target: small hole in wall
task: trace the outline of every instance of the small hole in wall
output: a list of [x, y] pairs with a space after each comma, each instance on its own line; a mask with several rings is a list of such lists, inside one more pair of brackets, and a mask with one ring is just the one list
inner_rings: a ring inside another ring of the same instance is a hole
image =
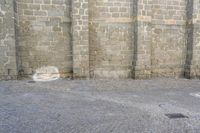
[[8, 75], [10, 75], [11, 69], [8, 69], [7, 72]]
[[24, 74], [24, 70], [22, 69], [18, 71], [19, 75], [23, 75]]

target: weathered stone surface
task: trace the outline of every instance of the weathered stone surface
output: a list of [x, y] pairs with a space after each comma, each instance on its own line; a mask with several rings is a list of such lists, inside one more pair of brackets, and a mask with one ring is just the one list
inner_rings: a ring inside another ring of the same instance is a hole
[[[192, 47], [193, 47], [192, 50], [191, 55], [192, 53], [191, 64], [189, 64], [191, 68], [190, 69], [190, 77], [195, 78], [200, 78], [200, 2], [198, 0], [194, 0], [192, 5], [193, 7], [193, 16], [192, 20], [193, 24], [193, 28], [192, 32], [194, 33], [191, 34], [193, 39], [192, 44], [193, 42]], [[188, 42], [189, 44], [187, 45], [192, 45], [190, 44], [192, 43]], [[190, 2], [192, 2], [191, 0]]]
[[52, 66], [57, 67], [60, 73], [64, 77], [72, 75], [72, 57], [71, 34], [71, 16], [70, 18], [71, 0], [60, 0], [58, 1], [52, 0], [28, 1], [17, 0], [16, 2], [17, 26], [16, 24], [17, 29], [18, 57], [19, 74], [23, 75], [30, 75], [34, 74], [37, 69], [41, 67], [45, 67]]
[[132, 26], [133, 21], [132, 14], [133, 4], [132, 0], [124, 1], [117, 1], [113, 0], [109, 1], [93, 0], [89, 0], [89, 13], [90, 45], [90, 74], [91, 78], [128, 78], [132, 77], [132, 73], [133, 51], [133, 24]]
[[89, 78], [89, 39], [88, 14], [88, 0], [81, 0], [83, 1], [77, 0], [72, 0], [72, 24], [73, 34], [72, 32], [73, 38], [73, 44], [72, 42], [73, 48], [73, 74], [74, 78]]
[[137, 49], [135, 51], [136, 58], [135, 69], [135, 78], [165, 77], [182, 77], [184, 74], [184, 66], [186, 54], [185, 32], [186, 14], [186, 4], [185, 0], [172, 0], [174, 1], [168, 0], [164, 1], [148, 0], [148, 2], [144, 1], [138, 1], [137, 6], [138, 4], [137, 13], [137, 38], [135, 44]]
[[[62, 77], [74, 76], [74, 78], [132, 78], [139, 79], [155, 77], [177, 77], [200, 78], [200, 13], [200, 5], [199, 0], [166, 0], [164, 1], [158, 0], [87, 0], [19, 0], [12, 1], [6, 0], [0, 0], [0, 7], [0, 77], [6, 78], [18, 75], [23, 76], [32, 76], [38, 68], [52, 66], [57, 68]], [[16, 21], [16, 24], [14, 28], [14, 16]], [[15, 17], [14, 15], [13, 6], [15, 9]], [[17, 62], [16, 59], [16, 50], [17, 52]]]
[[10, 1], [6, 0], [1, 0], [0, 3], [0, 80], [3, 79], [15, 79], [17, 76], [16, 58], [15, 39], [14, 22], [14, 18], [13, 1], [11, 0]]

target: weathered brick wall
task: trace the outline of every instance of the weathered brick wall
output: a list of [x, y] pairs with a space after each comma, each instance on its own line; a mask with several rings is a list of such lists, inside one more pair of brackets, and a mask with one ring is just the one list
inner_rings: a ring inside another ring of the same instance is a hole
[[[155, 77], [175, 77], [200, 78], [200, 0], [14, 0], [14, 5], [12, 0], [0, 0], [0, 79], [4, 79], [18, 76], [32, 75], [36, 69], [45, 66], [53, 66], [57, 67], [63, 76], [74, 76], [74, 78], [134, 78], [139, 79]], [[13, 7], [15, 7], [15, 16], [14, 14]], [[16, 23], [14, 26], [14, 16]]]
[[186, 14], [186, 1], [184, 0], [167, 0], [160, 2], [162, 1], [153, 2], [152, 7], [152, 23], [151, 21], [152, 27], [152, 60], [152, 76], [156, 77], [161, 76], [166, 76], [175, 77], [173, 76], [183, 77], [186, 53], [185, 54], [186, 48], [185, 34]]
[[72, 73], [72, 57], [71, 34], [71, 19], [70, 15], [71, 5], [71, 0], [16, 0], [16, 12], [17, 26], [16, 24], [17, 32], [18, 60], [19, 74], [26, 75], [32, 75], [36, 69], [45, 66], [54, 66], [58, 68], [60, 73], [64, 76], [69, 76], [70, 73]]
[[138, 26], [137, 24], [138, 29], [137, 50], [137, 59], [135, 71], [135, 78], [161, 77], [179, 77], [184, 75], [184, 66], [186, 54], [185, 33], [186, 11], [186, 0], [167, 0], [163, 1], [153, 0], [149, 0], [147, 1], [138, 1]]
[[133, 1], [131, 0], [122, 1], [116, 0], [103, 1], [101, 0], [89, 0], [89, 19], [90, 41], [90, 74], [92, 78], [101, 78], [105, 77], [108, 78], [130, 78], [132, 75], [133, 50], [133, 21]]
[[16, 56], [15, 41], [14, 18], [13, 3], [13, 1], [11, 0], [0, 0], [0, 80], [3, 79], [13, 79], [17, 77]]

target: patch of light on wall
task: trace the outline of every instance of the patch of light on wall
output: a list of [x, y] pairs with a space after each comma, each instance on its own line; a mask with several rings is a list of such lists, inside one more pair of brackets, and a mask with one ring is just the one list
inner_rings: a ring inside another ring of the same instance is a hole
[[200, 92], [196, 93], [190, 93], [190, 95], [195, 97], [200, 98]]
[[60, 77], [59, 71], [57, 67], [53, 66], [46, 66], [48, 67], [44, 67], [38, 68], [33, 76], [33, 80], [36, 81], [44, 82], [53, 81], [59, 79]]

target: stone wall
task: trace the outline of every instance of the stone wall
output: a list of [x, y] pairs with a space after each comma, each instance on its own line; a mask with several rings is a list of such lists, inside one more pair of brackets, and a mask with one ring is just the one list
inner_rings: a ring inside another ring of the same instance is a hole
[[[139, 49], [142, 45], [141, 51], [145, 54], [142, 58], [144, 58], [144, 63], [139, 65], [140, 69], [143, 67], [149, 71], [146, 72], [148, 73], [142, 72], [148, 76], [151, 74], [150, 77], [182, 77], [184, 74], [184, 66], [186, 54], [185, 33], [186, 11], [186, 4], [185, 0], [173, 0], [157, 1], [153, 0], [146, 3], [141, 1], [138, 3], [138, 7], [144, 7], [138, 9], [138, 32], [139, 40], [144, 41], [138, 43]], [[145, 66], [140, 66], [141, 65], [147, 65]]]
[[175, 0], [171, 1], [167, 0], [163, 2], [159, 1], [157, 3], [153, 3], [152, 8], [152, 23], [151, 21], [152, 27], [152, 76], [156, 77], [160, 76], [161, 77], [165, 76], [170, 77], [176, 76], [179, 77], [183, 77], [184, 73], [184, 69], [186, 53], [185, 33], [186, 11], [186, 4], [185, 0]]
[[16, 78], [17, 74], [16, 59], [16, 52], [15, 41], [14, 18], [13, 1], [11, 0], [1, 0], [0, 3], [0, 80], [3, 79], [12, 79]]
[[112, 0], [107, 1], [97, 0], [89, 0], [89, 19], [90, 41], [90, 74], [92, 78], [128, 78], [132, 77], [132, 73], [133, 51], [133, 22], [133, 0], [120, 1]]
[[30, 75], [34, 74], [36, 69], [46, 66], [52, 66], [57, 67], [62, 76], [69, 76], [72, 72], [72, 56], [71, 33], [71, 19], [70, 15], [71, 5], [71, 0], [16, 0], [16, 18], [17, 22], [16, 26], [18, 53], [18, 68], [19, 74], [24, 75]]
[[[200, 32], [200, 4], [199, 0], [111, 0], [17, 0], [13, 1], [5, 0], [0, 0], [0, 77], [5, 79], [11, 77], [33, 75], [37, 69], [46, 66], [53, 66], [57, 68], [63, 77], [73, 76], [75, 78], [131, 78], [140, 79], [156, 77], [175, 77], [200, 78]], [[15, 17], [14, 14], [13, 7], [15, 7]], [[14, 16], [16, 23], [14, 26]]]

